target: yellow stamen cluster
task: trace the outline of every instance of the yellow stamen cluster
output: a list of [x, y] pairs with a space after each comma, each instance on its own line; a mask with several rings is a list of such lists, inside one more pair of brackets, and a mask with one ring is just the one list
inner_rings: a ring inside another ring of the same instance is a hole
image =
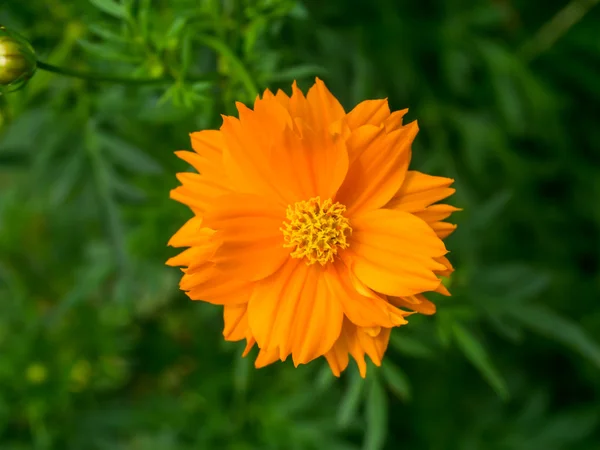
[[318, 262], [323, 265], [334, 260], [334, 256], [338, 253], [338, 249], [344, 249], [349, 247], [347, 240], [352, 231], [348, 219], [342, 215], [346, 210], [345, 206], [330, 199], [326, 200], [322, 203], [319, 196], [306, 201], [300, 201], [287, 207], [286, 216], [288, 222], [284, 222], [284, 226], [281, 230], [284, 236], [284, 247], [296, 248], [290, 255], [295, 258], [306, 258], [306, 264], [310, 265]]

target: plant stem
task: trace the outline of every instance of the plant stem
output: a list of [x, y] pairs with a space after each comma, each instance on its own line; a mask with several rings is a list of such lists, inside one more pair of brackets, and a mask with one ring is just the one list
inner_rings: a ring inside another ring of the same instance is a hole
[[[142, 78], [124, 77], [107, 74], [87, 72], [82, 72], [52, 65], [41, 61], [37, 61], [37, 68], [49, 72], [65, 76], [87, 80], [91, 81], [111, 83], [140, 85], [145, 84], [151, 84], [172, 83], [176, 79], [172, 77], [150, 78]], [[218, 74], [206, 74], [187, 78], [183, 81], [193, 82], [219, 80]]]
[[535, 36], [529, 41], [524, 44], [520, 50], [521, 56], [527, 61], [531, 61], [547, 50], [567, 32], [570, 28], [584, 17], [600, 0], [573, 0], [562, 9], [548, 22], [542, 26]]

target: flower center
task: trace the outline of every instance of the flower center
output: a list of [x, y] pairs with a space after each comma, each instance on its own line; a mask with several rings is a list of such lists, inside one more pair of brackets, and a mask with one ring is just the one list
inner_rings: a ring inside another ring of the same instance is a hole
[[284, 247], [296, 248], [290, 255], [295, 258], [306, 258], [306, 264], [310, 265], [318, 262], [322, 265], [332, 262], [339, 249], [344, 249], [349, 247], [347, 240], [352, 231], [347, 218], [342, 215], [347, 208], [338, 202], [334, 203], [329, 199], [322, 202], [319, 196], [306, 201], [301, 201], [289, 206], [286, 212], [286, 217], [288, 221], [284, 221], [282, 230], [284, 237]]

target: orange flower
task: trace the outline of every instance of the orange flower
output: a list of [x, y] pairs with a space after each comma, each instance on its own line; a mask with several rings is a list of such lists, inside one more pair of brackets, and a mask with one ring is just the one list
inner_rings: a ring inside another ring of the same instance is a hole
[[348, 114], [319, 78], [305, 97], [294, 82], [290, 98], [280, 90], [275, 96], [268, 90], [254, 102], [254, 111], [238, 103], [239, 118], [224, 116], [221, 129], [191, 133], [193, 152], [176, 152], [200, 173], [178, 173], [182, 185], [171, 192], [171, 197], [189, 206], [195, 214], [170, 240], [169, 245], [188, 248], [166, 264], [184, 267], [180, 287], [192, 299], [224, 306], [224, 338], [231, 341], [247, 340], [245, 356], [255, 343], [259, 346], [256, 368], [291, 356], [295, 366], [325, 356], [336, 377], [348, 366], [349, 354], [357, 361], [362, 377], [366, 374], [365, 353], [379, 366], [387, 346], [391, 328], [408, 323], [405, 318], [413, 312], [433, 314], [436, 307], [421, 294], [430, 290], [449, 295], [439, 279], [453, 272], [442, 240], [456, 227], [443, 221], [457, 208], [435, 203], [453, 193], [452, 180], [407, 170], [411, 156], [411, 144], [419, 129], [415, 121], [403, 126], [402, 119], [407, 110], [390, 113], [386, 100], [365, 100]]

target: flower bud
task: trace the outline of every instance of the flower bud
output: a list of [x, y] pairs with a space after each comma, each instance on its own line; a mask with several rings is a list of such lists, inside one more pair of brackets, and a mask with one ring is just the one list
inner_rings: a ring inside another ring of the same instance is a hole
[[16, 33], [9, 30], [0, 25], [0, 91], [10, 92], [20, 88], [34, 75], [36, 68], [36, 59], [35, 52], [31, 45], [22, 37]]

